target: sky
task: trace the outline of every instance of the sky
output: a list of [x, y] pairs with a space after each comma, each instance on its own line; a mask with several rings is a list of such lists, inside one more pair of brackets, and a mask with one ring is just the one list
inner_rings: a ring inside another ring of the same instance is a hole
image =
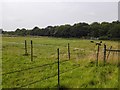
[[89, 23], [89, 24], [93, 22], [102, 22], [107, 21], [105, 22], [110, 22], [118, 20], [118, 0], [101, 0], [101, 3], [100, 0], [89, 0], [89, 3], [88, 0], [48, 0], [9, 0], [5, 0], [0, 3], [0, 25], [0, 29], [1, 27], [6, 31], [13, 31], [17, 29], [18, 28], [22, 28], [31, 29], [37, 26], [41, 28], [43, 28], [51, 25], [51, 26], [67, 24], [71, 24], [72, 25], [76, 23], [83, 22]]
[[118, 19], [120, 22], [120, 2], [119, 0], [118, 7]]

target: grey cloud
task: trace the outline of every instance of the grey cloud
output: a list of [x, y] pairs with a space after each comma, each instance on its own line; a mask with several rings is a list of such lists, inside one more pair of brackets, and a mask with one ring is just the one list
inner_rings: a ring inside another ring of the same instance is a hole
[[118, 6], [117, 2], [80, 2], [75, 3], [75, 2], [70, 3], [68, 2], [65, 3], [65, 2], [58, 3], [54, 2], [49, 3], [47, 2], [11, 2], [12, 3], [8, 2], [10, 3], [3, 3], [3, 26], [4, 30], [14, 30], [17, 28], [24, 28], [22, 27], [29, 28], [33, 28], [34, 26], [45, 27], [49, 25], [53, 25], [68, 24], [73, 24], [79, 22], [84, 22], [91, 23], [95, 21], [101, 22], [104, 21], [109, 21], [117, 20], [118, 16]]

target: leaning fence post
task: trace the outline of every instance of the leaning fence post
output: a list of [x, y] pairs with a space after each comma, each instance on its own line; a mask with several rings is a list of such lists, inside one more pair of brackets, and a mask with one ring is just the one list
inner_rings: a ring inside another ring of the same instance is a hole
[[106, 62], [106, 45], [104, 43], [104, 66]]
[[60, 75], [59, 70], [59, 48], [57, 49], [58, 57], [58, 90], [60, 86], [60, 82], [59, 73]]
[[99, 46], [98, 44], [97, 54], [96, 65], [97, 66], [98, 66], [98, 62], [99, 52]]
[[33, 43], [31, 39], [31, 61], [33, 61]]
[[27, 41], [25, 39], [25, 55], [28, 55], [27, 50]]
[[68, 57], [70, 61], [70, 44], [68, 42]]
[[[108, 60], [109, 54], [110, 56], [110, 51], [109, 51], [106, 59]], [[112, 48], [112, 46], [111, 46], [109, 50], [113, 49]]]

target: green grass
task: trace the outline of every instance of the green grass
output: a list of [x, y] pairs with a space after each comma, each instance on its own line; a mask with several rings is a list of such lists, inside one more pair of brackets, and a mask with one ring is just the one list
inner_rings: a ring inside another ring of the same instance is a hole
[[[66, 88], [117, 88], [118, 86], [118, 70], [117, 61], [118, 59], [116, 54], [111, 53], [106, 65], [104, 67], [103, 64], [103, 45], [100, 48], [99, 62], [99, 66], [96, 66], [96, 61], [95, 63], [96, 57], [96, 53], [97, 47], [95, 43], [91, 43], [90, 40], [72, 39], [74, 38], [66, 39], [60, 38], [40, 37], [3, 37], [2, 40], [2, 87], [5, 88], [21, 88], [19, 87], [26, 88], [57, 88], [57, 48], [60, 48], [60, 86]], [[24, 40], [27, 40], [28, 50], [29, 55], [30, 53], [30, 40], [33, 40], [33, 46], [34, 58], [32, 63], [30, 59], [30, 55], [28, 56], [24, 56]], [[105, 43], [108, 49], [112, 44], [113, 49], [118, 49], [118, 42], [112, 41], [103, 41], [103, 44]], [[71, 57], [71, 58], [68, 62], [67, 49], [67, 44], [70, 43]]]

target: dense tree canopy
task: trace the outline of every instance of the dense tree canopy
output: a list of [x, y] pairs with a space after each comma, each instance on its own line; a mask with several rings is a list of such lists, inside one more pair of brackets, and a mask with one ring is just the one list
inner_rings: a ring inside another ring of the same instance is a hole
[[28, 35], [35, 36], [46, 36], [59, 37], [63, 37], [67, 38], [71, 37], [84, 38], [92, 38], [90, 37], [94, 38], [107, 39], [120, 38], [120, 22], [118, 21], [114, 21], [111, 23], [107, 22], [103, 22], [101, 23], [95, 22], [91, 24], [83, 23], [77, 23], [73, 25], [65, 24], [67, 25], [53, 26], [47, 26], [46, 28], [42, 28], [42, 29], [38, 27], [37, 26], [30, 30], [26, 30], [25, 28], [19, 29], [20, 28], [16, 29], [16, 31], [12, 32], [8, 32], [4, 31], [2, 32], [3, 34], [14, 35], [24, 36]]

